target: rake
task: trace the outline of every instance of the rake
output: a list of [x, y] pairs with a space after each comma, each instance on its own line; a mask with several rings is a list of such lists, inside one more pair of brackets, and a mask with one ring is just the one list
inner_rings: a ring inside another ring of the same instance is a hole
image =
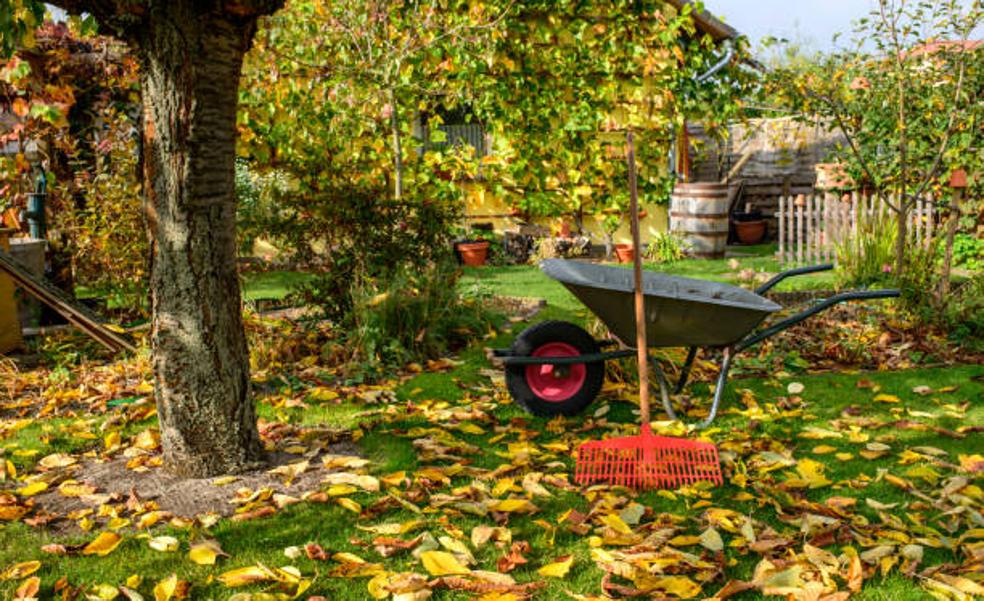
[[638, 436], [622, 437], [584, 443], [579, 447], [574, 480], [580, 484], [605, 483], [636, 488], [673, 488], [701, 481], [709, 481], [715, 484], [723, 483], [717, 450], [713, 444], [699, 441], [653, 435], [650, 425], [650, 413], [645, 309], [643, 293], [638, 208], [638, 198], [633, 132], [627, 132], [627, 155], [630, 192], [630, 218], [633, 241], [635, 318], [636, 326], [636, 345], [640, 386], [640, 408], [641, 430]]

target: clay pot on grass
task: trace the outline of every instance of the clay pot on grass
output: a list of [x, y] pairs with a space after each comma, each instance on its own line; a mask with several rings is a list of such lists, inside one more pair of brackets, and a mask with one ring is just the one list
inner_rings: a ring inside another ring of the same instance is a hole
[[761, 211], [756, 210], [744, 213], [735, 213], [733, 216], [733, 222], [736, 236], [741, 243], [747, 245], [753, 245], [761, 243], [766, 233], [766, 222], [763, 218]]
[[615, 253], [619, 263], [632, 263], [633, 259], [633, 244], [615, 244]]
[[473, 267], [482, 266], [486, 264], [490, 243], [487, 241], [474, 241], [470, 242], [460, 242], [456, 244], [456, 249], [464, 265]]

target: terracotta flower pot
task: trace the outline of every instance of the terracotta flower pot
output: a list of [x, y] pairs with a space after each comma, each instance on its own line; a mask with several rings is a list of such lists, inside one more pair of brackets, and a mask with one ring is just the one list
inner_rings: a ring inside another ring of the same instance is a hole
[[463, 242], [457, 244], [457, 249], [461, 257], [463, 263], [467, 266], [480, 266], [485, 265], [490, 244], [488, 241], [479, 241], [477, 242]]
[[758, 220], [754, 221], [736, 221], [734, 224], [736, 233], [739, 240], [742, 244], [750, 245], [759, 244], [763, 239], [766, 229], [766, 222], [763, 220]]
[[633, 244], [615, 244], [615, 253], [619, 263], [631, 263], [633, 260]]

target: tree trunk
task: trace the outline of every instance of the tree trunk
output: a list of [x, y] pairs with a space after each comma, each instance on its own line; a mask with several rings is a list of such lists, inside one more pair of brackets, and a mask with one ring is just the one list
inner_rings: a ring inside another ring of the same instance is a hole
[[910, 206], [906, 200], [900, 198], [898, 202], [898, 210], [896, 213], [896, 226], [895, 259], [894, 274], [896, 278], [901, 277], [902, 273], [905, 268], [905, 262], [907, 246], [908, 219]]
[[142, 63], [142, 90], [144, 109], [144, 177], [148, 223], [152, 238], [152, 336], [155, 388], [165, 465], [180, 476], [201, 478], [255, 467], [262, 453], [251, 394], [247, 344], [243, 328], [236, 248], [234, 173], [238, 84], [244, 55], [255, 30], [255, 17], [237, 16], [191, 0], [148, 3], [145, 26], [135, 40]]
[[392, 134], [392, 147], [394, 155], [394, 198], [398, 200], [401, 199], [403, 191], [403, 172], [402, 149], [399, 114], [397, 99], [395, 88], [390, 87], [389, 92], [391, 109], [390, 122]]

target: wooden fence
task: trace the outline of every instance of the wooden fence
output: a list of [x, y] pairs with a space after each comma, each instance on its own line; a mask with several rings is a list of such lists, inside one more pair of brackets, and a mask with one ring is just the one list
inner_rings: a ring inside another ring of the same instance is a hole
[[[896, 216], [883, 197], [867, 196], [856, 192], [841, 196], [830, 193], [779, 197], [778, 224], [778, 257], [781, 264], [803, 264], [836, 261], [836, 247], [848, 241], [855, 240], [859, 234], [859, 223], [866, 219], [883, 227], [896, 227]], [[909, 214], [908, 233], [909, 239], [925, 245], [929, 244], [936, 228], [938, 215], [933, 200], [920, 199], [916, 201]]]

